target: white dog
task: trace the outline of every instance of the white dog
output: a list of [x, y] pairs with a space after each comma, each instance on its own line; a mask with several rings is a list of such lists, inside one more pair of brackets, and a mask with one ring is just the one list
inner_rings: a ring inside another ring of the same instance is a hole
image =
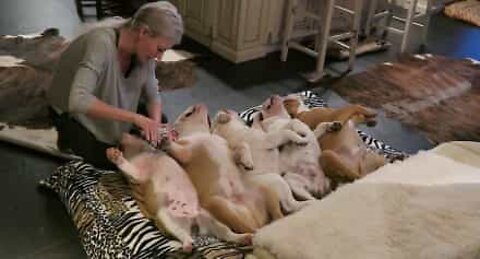
[[320, 123], [313, 132], [309, 127], [302, 122], [296, 119], [291, 119], [283, 105], [283, 99], [279, 96], [273, 96], [265, 101], [259, 114], [258, 114], [262, 128], [269, 133], [281, 130], [289, 129], [296, 132], [308, 140], [307, 144], [301, 145], [294, 143], [288, 143], [280, 147], [280, 168], [284, 177], [291, 187], [294, 194], [303, 199], [311, 199], [320, 198], [328, 192], [330, 187], [329, 179], [324, 174], [320, 166], [319, 159], [321, 151], [316, 138], [322, 135], [328, 130], [332, 130], [337, 127], [342, 125], [337, 122]]
[[176, 161], [163, 152], [155, 150], [143, 140], [131, 135], [125, 134], [122, 139], [121, 144], [124, 153], [116, 148], [107, 148], [107, 156], [127, 177], [131, 185], [134, 197], [137, 201], [142, 211], [148, 218], [152, 219], [159, 228], [167, 231], [181, 241], [186, 252], [192, 250], [192, 241], [191, 230], [193, 225], [198, 225], [200, 233], [212, 234], [223, 240], [244, 243], [250, 242], [250, 237], [234, 233], [226, 226], [211, 216], [207, 211], [200, 207], [197, 193], [186, 173]]
[[[226, 140], [219, 136], [210, 133], [210, 129], [207, 109], [205, 105], [194, 105], [179, 116], [174, 125], [179, 137], [177, 141], [171, 143], [164, 149], [184, 167], [198, 193], [201, 206], [207, 210], [216, 218], [238, 233], [253, 233], [259, 228], [270, 222], [270, 220], [283, 217], [280, 206], [278, 197], [268, 189], [249, 186], [245, 184]], [[246, 167], [252, 166], [250, 162]]]
[[[268, 188], [277, 193], [284, 211], [289, 212], [293, 212], [298, 210], [309, 203], [305, 201], [301, 202], [295, 199], [289, 186], [280, 174], [278, 146], [279, 147], [289, 142], [293, 142], [301, 145], [307, 143], [307, 139], [288, 129], [267, 133], [260, 129], [248, 127], [235, 111], [227, 110], [218, 112], [213, 122], [213, 133], [221, 136], [226, 139], [232, 149], [242, 156], [238, 159], [251, 160], [253, 164], [252, 168], [245, 168], [244, 178], [253, 183]], [[247, 163], [244, 160], [243, 164]]]

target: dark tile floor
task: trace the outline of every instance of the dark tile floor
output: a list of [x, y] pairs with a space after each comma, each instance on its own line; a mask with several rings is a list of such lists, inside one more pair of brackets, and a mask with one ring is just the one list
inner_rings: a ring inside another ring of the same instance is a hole
[[[53, 193], [36, 188], [38, 181], [49, 175], [60, 162], [41, 154], [4, 143], [0, 143], [0, 170], [2, 177], [0, 184], [0, 200], [3, 204], [0, 237], [0, 258], [85, 258], [76, 231], [59, 199]], [[298, 74], [313, 68], [313, 60], [301, 54], [292, 52], [287, 63], [279, 62], [278, 53], [274, 53], [263, 59], [245, 63], [240, 65], [234, 65], [210, 53], [203, 48], [187, 40], [183, 46], [201, 55], [198, 71], [198, 82], [193, 89], [164, 93], [165, 111], [172, 119], [189, 105], [198, 102], [205, 102], [212, 112], [225, 107], [240, 110], [259, 103], [273, 93], [282, 94], [308, 89], [317, 86], [314, 90], [319, 91], [331, 106], [340, 106], [346, 103], [343, 99], [330, 90], [323, 91], [320, 85], [308, 85]], [[0, 4], [0, 34], [22, 34], [40, 31], [47, 27], [58, 27], [67, 38], [74, 36], [79, 23], [73, 0], [3, 0]], [[480, 59], [480, 29], [463, 23], [451, 20], [441, 15], [435, 15], [428, 40], [428, 52], [457, 57], [471, 57]], [[421, 135], [393, 120], [380, 116], [380, 121], [377, 127], [366, 130], [374, 136], [397, 148], [413, 153], [421, 149], [427, 149], [432, 147]], [[394, 60], [396, 56], [395, 47], [388, 51], [358, 58], [354, 72], [362, 71], [370, 66], [381, 62]], [[346, 64], [340, 63], [329, 63], [330, 67], [337, 69]], [[418, 43], [413, 43], [412, 50], [418, 48]], [[398, 42], [398, 38], [392, 37], [392, 42]]]

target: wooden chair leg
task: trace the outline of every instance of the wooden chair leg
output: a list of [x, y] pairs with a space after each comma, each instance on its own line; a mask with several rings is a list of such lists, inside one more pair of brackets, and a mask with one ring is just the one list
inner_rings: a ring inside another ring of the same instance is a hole
[[83, 8], [82, 5], [81, 0], [75, 0], [76, 7], [77, 9], [77, 13], [82, 22], [83, 22], [85, 17], [84, 16]]
[[105, 16], [103, 12], [103, 9], [102, 0], [97, 0], [94, 2], [96, 2], [95, 6], [96, 8], [96, 12], [97, 20], [101, 20]]

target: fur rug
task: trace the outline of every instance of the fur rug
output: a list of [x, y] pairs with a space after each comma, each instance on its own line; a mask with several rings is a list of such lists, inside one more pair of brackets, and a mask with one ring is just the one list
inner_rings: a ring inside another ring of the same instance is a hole
[[449, 16], [449, 17], [467, 22], [480, 27], [480, 1], [476, 0], [467, 0], [465, 1], [458, 1], [446, 7], [445, 7], [444, 11], [445, 15]]
[[479, 258], [480, 237], [478, 234], [480, 230], [480, 169], [426, 151], [401, 162], [387, 165], [374, 173], [352, 184], [344, 186], [324, 199], [319, 201], [293, 215], [277, 221], [259, 230], [253, 239], [255, 247], [265, 250], [277, 259], [312, 258], [436, 258]]
[[[58, 29], [48, 29], [39, 34], [10, 36], [0, 36], [0, 122], [37, 129], [45, 129], [51, 127], [51, 123], [49, 119], [45, 94], [50, 84], [57, 61], [68, 43], [59, 33]], [[167, 52], [164, 60], [157, 65], [156, 72], [159, 83], [159, 90], [164, 91], [178, 89], [192, 86], [196, 82], [194, 62], [189, 61], [194, 56], [189, 53], [175, 50]]]
[[352, 103], [359, 103], [384, 110], [388, 116], [398, 119], [404, 123], [417, 129], [434, 143], [438, 143], [456, 140], [467, 140], [480, 141], [480, 64], [471, 60], [460, 60], [426, 54], [422, 55], [408, 56], [401, 58], [398, 63], [386, 63], [373, 67], [365, 72], [346, 77], [334, 85], [334, 90]]

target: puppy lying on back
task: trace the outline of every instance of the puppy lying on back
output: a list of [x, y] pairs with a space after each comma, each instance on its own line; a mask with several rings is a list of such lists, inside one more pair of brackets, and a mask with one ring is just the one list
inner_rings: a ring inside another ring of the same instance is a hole
[[[195, 105], [187, 109], [175, 122], [174, 127], [178, 133], [178, 140], [169, 144], [165, 149], [173, 157], [184, 167], [196, 189], [198, 193], [201, 206], [207, 210], [216, 218], [238, 233], [252, 233], [272, 220], [283, 216], [280, 207], [278, 197], [267, 189], [247, 186], [241, 178], [240, 172], [226, 141], [222, 137], [210, 133], [210, 129], [207, 108], [203, 105]], [[247, 161], [244, 167], [252, 167], [251, 161]]]
[[296, 133], [288, 129], [267, 133], [260, 129], [252, 128], [248, 127], [235, 111], [226, 110], [218, 112], [213, 122], [213, 133], [221, 136], [226, 139], [231, 149], [235, 150], [240, 154], [247, 156], [246, 160], [253, 160], [253, 167], [245, 170], [243, 178], [252, 183], [270, 189], [277, 194], [280, 200], [283, 210], [287, 212], [293, 212], [298, 210], [310, 202], [304, 202], [296, 201], [289, 186], [280, 174], [279, 161], [279, 147], [289, 142], [294, 142], [298, 144], [307, 144], [307, 140]]
[[137, 201], [142, 211], [148, 218], [152, 219], [159, 228], [168, 232], [181, 241], [185, 251], [190, 251], [192, 247], [191, 227], [197, 224], [201, 233], [214, 235], [223, 240], [237, 242], [248, 242], [250, 237], [234, 233], [226, 226], [215, 219], [206, 211], [200, 207], [197, 194], [195, 189], [185, 172], [176, 161], [161, 151], [156, 151], [146, 142], [132, 135], [124, 134], [121, 143], [126, 159], [118, 148], [107, 148], [107, 156], [127, 177], [131, 185], [134, 197]]
[[288, 112], [293, 118], [297, 118], [305, 123], [313, 129], [320, 123], [331, 121], [341, 121], [342, 127], [337, 131], [328, 133], [317, 139], [323, 152], [320, 159], [322, 167], [326, 175], [336, 182], [348, 182], [360, 178], [385, 164], [385, 158], [382, 156], [369, 150], [356, 131], [356, 126], [360, 123], [365, 123], [370, 126], [376, 125], [375, 117], [376, 113], [360, 105], [351, 105], [341, 109], [323, 108], [314, 108], [310, 109], [305, 106], [301, 98], [295, 95], [291, 95], [284, 99], [284, 104]]
[[319, 163], [319, 159], [321, 151], [316, 139], [328, 130], [338, 127], [338, 123], [329, 122], [318, 125], [313, 132], [309, 127], [302, 122], [296, 119], [291, 119], [283, 105], [282, 98], [278, 96], [273, 96], [265, 101], [260, 112], [262, 128], [268, 133], [271, 133], [287, 129], [294, 131], [302, 137], [308, 140], [306, 144], [301, 145], [293, 143], [283, 145], [280, 149], [280, 169], [295, 195], [303, 199], [312, 199], [319, 198], [326, 194], [329, 190], [329, 179], [325, 177]]
[[302, 97], [292, 93], [284, 98], [284, 105], [288, 113], [292, 118], [296, 118], [300, 120], [310, 127], [313, 131], [317, 125], [323, 122], [330, 122], [335, 121], [344, 122], [348, 120], [353, 120], [356, 124], [361, 123], [365, 123], [369, 126], [376, 126], [376, 113], [360, 105], [350, 105], [344, 108], [337, 109], [324, 107], [320, 107], [308, 108], [303, 102]]

